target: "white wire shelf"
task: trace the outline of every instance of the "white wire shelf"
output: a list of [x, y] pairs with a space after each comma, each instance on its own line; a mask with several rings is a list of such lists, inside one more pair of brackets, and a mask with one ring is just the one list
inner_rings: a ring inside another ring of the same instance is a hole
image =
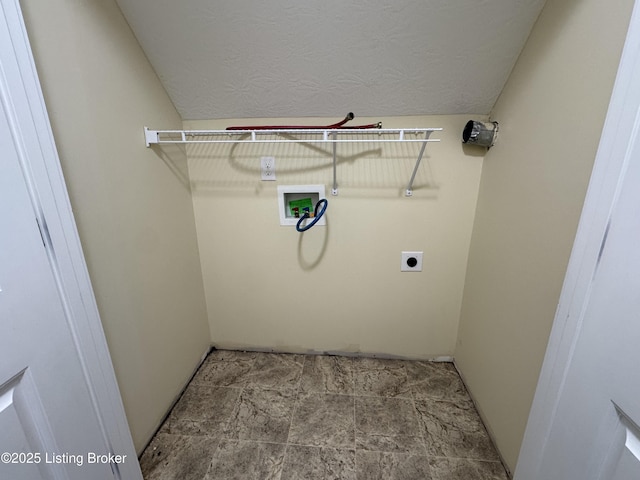
[[405, 196], [413, 196], [413, 183], [424, 153], [427, 143], [437, 142], [441, 140], [430, 138], [431, 133], [444, 130], [439, 128], [384, 129], [380, 128], [363, 129], [355, 128], [321, 129], [274, 129], [220, 130], [154, 130], [144, 127], [144, 131], [146, 146], [169, 144], [244, 144], [263, 143], [267, 144], [294, 143], [333, 144], [333, 178], [332, 195], [338, 195], [338, 188], [336, 168], [337, 164], [336, 144], [347, 143], [418, 143], [422, 144], [411, 176], [405, 192]]
[[146, 127], [144, 129], [146, 145], [148, 147], [154, 144], [226, 143], [236, 144], [241, 143], [354, 143], [431, 142], [439, 142], [439, 139], [433, 139], [429, 138], [433, 132], [442, 130], [442, 128], [383, 129], [374, 128], [370, 129], [289, 129], [259, 130], [152, 130]]

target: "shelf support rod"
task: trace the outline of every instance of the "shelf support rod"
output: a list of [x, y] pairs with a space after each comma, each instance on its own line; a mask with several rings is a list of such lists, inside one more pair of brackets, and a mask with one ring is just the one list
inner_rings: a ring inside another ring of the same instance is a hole
[[333, 143], [333, 184], [331, 192], [332, 196], [338, 196], [337, 171], [337, 131], [332, 134], [334, 142]]
[[405, 196], [409, 197], [413, 195], [413, 184], [419, 167], [425, 151], [431, 131], [425, 131], [425, 137], [420, 150], [416, 163], [409, 182], [406, 189]]

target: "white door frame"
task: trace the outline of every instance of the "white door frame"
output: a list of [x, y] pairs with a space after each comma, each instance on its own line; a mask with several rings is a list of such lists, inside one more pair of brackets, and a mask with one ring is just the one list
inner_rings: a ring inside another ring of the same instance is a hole
[[[574, 350], [581, 328], [586, 306], [590, 297], [592, 282], [606, 238], [612, 210], [615, 208], [621, 184], [627, 169], [631, 148], [640, 128], [640, 0], [636, 0], [631, 19], [589, 186], [553, 325], [514, 476], [515, 480], [535, 480], [540, 478], [539, 473], [547, 440], [555, 420], [557, 406], [564, 387], [564, 382], [572, 360]], [[640, 185], [637, 198], [640, 203]]]
[[0, 0], [0, 28], [8, 30], [12, 43], [0, 45], [0, 100], [4, 105], [22, 163], [24, 172], [34, 206], [34, 215], [40, 225], [45, 245], [54, 273], [67, 318], [96, 414], [101, 424], [105, 442], [111, 453], [124, 455], [133, 460], [115, 466], [114, 478], [142, 479], [133, 443], [124, 410], [75, 223], [29, 42], [20, 7], [19, 0]]

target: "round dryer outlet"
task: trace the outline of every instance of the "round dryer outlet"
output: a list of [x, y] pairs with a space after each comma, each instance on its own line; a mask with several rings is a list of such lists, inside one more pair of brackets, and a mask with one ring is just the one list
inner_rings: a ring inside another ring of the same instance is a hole
[[401, 254], [401, 272], [418, 272], [422, 271], [423, 251], [403, 251]]

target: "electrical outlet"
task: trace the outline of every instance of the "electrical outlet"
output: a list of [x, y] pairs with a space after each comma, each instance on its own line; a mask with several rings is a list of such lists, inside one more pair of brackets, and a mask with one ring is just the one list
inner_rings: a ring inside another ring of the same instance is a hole
[[402, 251], [401, 254], [401, 272], [418, 272], [422, 271], [423, 252], [419, 251]]
[[275, 157], [261, 157], [260, 161], [261, 167], [261, 180], [266, 181], [276, 181], [275, 161]]

